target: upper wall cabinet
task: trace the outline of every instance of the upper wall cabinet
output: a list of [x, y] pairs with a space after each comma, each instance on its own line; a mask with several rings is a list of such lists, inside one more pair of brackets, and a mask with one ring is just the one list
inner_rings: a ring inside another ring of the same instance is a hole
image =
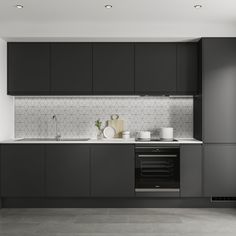
[[202, 97], [203, 115], [203, 139], [205, 143], [236, 143], [236, 131], [235, 127], [236, 115], [236, 108], [235, 104], [236, 98], [236, 38], [224, 38], [212, 39], [202, 39], [202, 69], [203, 67], [202, 76], [203, 93]]
[[98, 43], [93, 45], [93, 88], [94, 94], [134, 94], [134, 45], [130, 43]]
[[141, 43], [135, 45], [135, 88], [136, 94], [171, 94], [176, 92], [176, 44], [166, 43]]
[[51, 90], [52, 94], [70, 94], [74, 95], [87, 94], [92, 94], [92, 45], [85, 43], [52, 43], [51, 46]]
[[50, 58], [50, 49], [49, 51], [50, 45], [47, 43], [8, 43], [8, 94], [13, 95], [41, 95], [48, 94], [50, 87], [49, 88], [50, 64], [49, 62]]
[[77, 43], [73, 42], [71, 43], [8, 43], [8, 94], [13, 95], [117, 95], [154, 95], [197, 94], [198, 68], [198, 56], [197, 43]]
[[178, 44], [177, 45], [177, 94], [197, 94], [198, 92], [198, 74], [199, 76], [198, 67], [198, 43], [180, 43]]

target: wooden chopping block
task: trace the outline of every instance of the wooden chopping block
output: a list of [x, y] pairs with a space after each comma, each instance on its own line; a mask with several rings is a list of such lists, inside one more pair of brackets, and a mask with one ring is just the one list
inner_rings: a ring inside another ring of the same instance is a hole
[[108, 120], [108, 126], [109, 126], [113, 127], [116, 131], [115, 139], [116, 138], [122, 138], [122, 133], [124, 130], [124, 121], [120, 119], [119, 120], [119, 115], [115, 114], [111, 116], [111, 120]]

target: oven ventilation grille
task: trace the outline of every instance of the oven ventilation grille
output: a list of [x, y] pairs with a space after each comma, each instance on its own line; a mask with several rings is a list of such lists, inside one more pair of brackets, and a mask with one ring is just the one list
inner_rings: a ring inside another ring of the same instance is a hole
[[211, 200], [213, 202], [236, 202], [236, 197], [212, 197]]

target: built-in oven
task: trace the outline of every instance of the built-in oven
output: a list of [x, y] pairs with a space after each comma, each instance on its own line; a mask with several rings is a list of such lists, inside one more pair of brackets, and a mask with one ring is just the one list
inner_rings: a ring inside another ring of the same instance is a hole
[[178, 145], [136, 145], [135, 150], [135, 191], [136, 193], [141, 192], [141, 193], [148, 192], [180, 192], [180, 149]]

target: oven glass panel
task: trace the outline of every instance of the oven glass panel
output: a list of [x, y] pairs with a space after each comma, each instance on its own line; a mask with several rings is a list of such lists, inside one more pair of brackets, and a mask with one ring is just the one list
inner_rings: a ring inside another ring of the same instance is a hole
[[179, 188], [180, 176], [180, 170], [179, 153], [178, 149], [173, 151], [173, 149], [169, 150], [165, 149], [166, 150], [160, 150], [156, 153], [150, 152], [144, 151], [146, 152], [140, 152], [136, 153], [136, 168], [135, 172], [136, 178], [135, 188], [149, 188], [153, 189], [162, 188]]

